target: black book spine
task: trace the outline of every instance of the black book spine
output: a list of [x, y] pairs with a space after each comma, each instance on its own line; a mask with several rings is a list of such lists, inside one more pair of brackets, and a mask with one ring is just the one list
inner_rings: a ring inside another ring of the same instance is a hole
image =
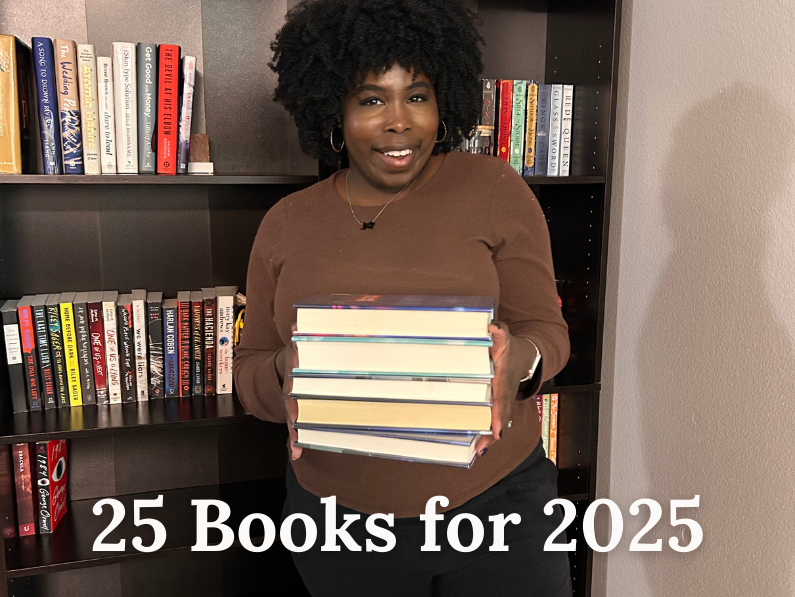
[[78, 352], [78, 359], [82, 390], [82, 400], [84, 405], [93, 404], [97, 404], [96, 387], [95, 389], [89, 320], [87, 305], [86, 303], [74, 303], [76, 337]]
[[33, 316], [36, 338], [40, 379], [40, 394], [42, 401], [42, 405], [44, 409], [52, 409], [57, 408], [55, 382], [49, 342], [47, 315], [43, 305], [31, 307]]
[[59, 305], [47, 305], [47, 313], [53, 369], [57, 398], [58, 407], [69, 407], [69, 393], [67, 385], [67, 377], [65, 355], [60, 317]]
[[52, 533], [51, 520], [51, 497], [49, 489], [49, 478], [48, 445], [46, 441], [36, 443], [36, 473], [37, 483], [36, 487], [38, 494], [37, 498], [39, 513], [39, 533]]
[[191, 321], [190, 302], [180, 301], [178, 304], [178, 345], [179, 397], [186, 397], [191, 395]]
[[134, 348], [134, 339], [133, 322], [131, 305], [119, 305], [118, 310], [119, 346], [119, 356], [121, 372], [121, 380], [122, 402], [136, 402], [135, 375]]
[[191, 333], [192, 347], [191, 364], [192, 386], [192, 393], [195, 397], [203, 395], [203, 353], [204, 349], [203, 324], [203, 303], [199, 301], [191, 303], [191, 312], [192, 328]]
[[216, 300], [213, 296], [212, 298], [205, 298], [203, 307], [204, 315], [204, 396], [210, 396], [215, 394], [215, 324]]
[[150, 373], [149, 378], [149, 392], [151, 398], [164, 398], [163, 343], [163, 333], [161, 309], [161, 303], [157, 302], [147, 302], [148, 320], [148, 340]]
[[6, 353], [10, 382], [13, 412], [18, 413], [27, 412], [28, 408], [26, 397], [26, 382], [20, 336], [16, 310], [3, 311], [2, 317], [4, 329]]

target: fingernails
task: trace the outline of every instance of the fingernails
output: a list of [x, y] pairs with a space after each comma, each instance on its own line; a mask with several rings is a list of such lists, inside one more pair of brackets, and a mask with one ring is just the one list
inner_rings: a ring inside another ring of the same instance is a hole
[[491, 323], [493, 325], [499, 329], [501, 329], [501, 327], [498, 321], [494, 320], [492, 320]]
[[481, 450], [480, 455], [482, 458], [487, 453], [488, 449], [487, 447]]
[[297, 460], [296, 459], [293, 452], [292, 453], [292, 449], [290, 454], [291, 456], [291, 460], [293, 461]]
[[499, 438], [502, 439], [503, 437], [504, 431], [502, 428], [499, 433]]

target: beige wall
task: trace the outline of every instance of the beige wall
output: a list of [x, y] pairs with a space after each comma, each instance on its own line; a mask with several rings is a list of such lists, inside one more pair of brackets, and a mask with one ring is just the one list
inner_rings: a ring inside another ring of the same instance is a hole
[[[595, 556], [594, 596], [663, 597], [753, 595], [779, 597], [795, 595], [795, 240], [795, 164], [795, 3], [791, 0], [765, 0], [753, 4], [742, 0], [624, 0], [616, 158], [609, 258], [598, 493], [619, 503], [625, 516], [624, 540], [611, 554]], [[669, 549], [669, 499], [690, 498], [701, 495], [701, 508], [690, 512], [704, 529], [704, 544], [692, 554], [678, 554]], [[629, 504], [647, 496], [664, 503], [663, 518], [647, 538], [663, 538], [663, 553], [629, 553], [629, 542], [649, 516], [630, 517]]]

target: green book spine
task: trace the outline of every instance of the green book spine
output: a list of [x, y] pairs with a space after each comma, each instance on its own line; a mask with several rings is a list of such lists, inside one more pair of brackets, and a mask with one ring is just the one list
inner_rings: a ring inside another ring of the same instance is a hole
[[527, 97], [527, 80], [514, 80], [513, 106], [511, 136], [510, 164], [519, 175], [523, 175], [524, 155], [524, 143]]

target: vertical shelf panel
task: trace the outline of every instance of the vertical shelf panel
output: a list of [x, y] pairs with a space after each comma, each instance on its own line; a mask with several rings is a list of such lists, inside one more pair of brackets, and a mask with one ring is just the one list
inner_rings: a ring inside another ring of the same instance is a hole
[[559, 397], [558, 424], [558, 452], [557, 465], [559, 470], [558, 487], [560, 496], [589, 494], [591, 482], [590, 473], [596, 455], [592, 453], [592, 427], [591, 404], [596, 394], [592, 392], [562, 393]]

